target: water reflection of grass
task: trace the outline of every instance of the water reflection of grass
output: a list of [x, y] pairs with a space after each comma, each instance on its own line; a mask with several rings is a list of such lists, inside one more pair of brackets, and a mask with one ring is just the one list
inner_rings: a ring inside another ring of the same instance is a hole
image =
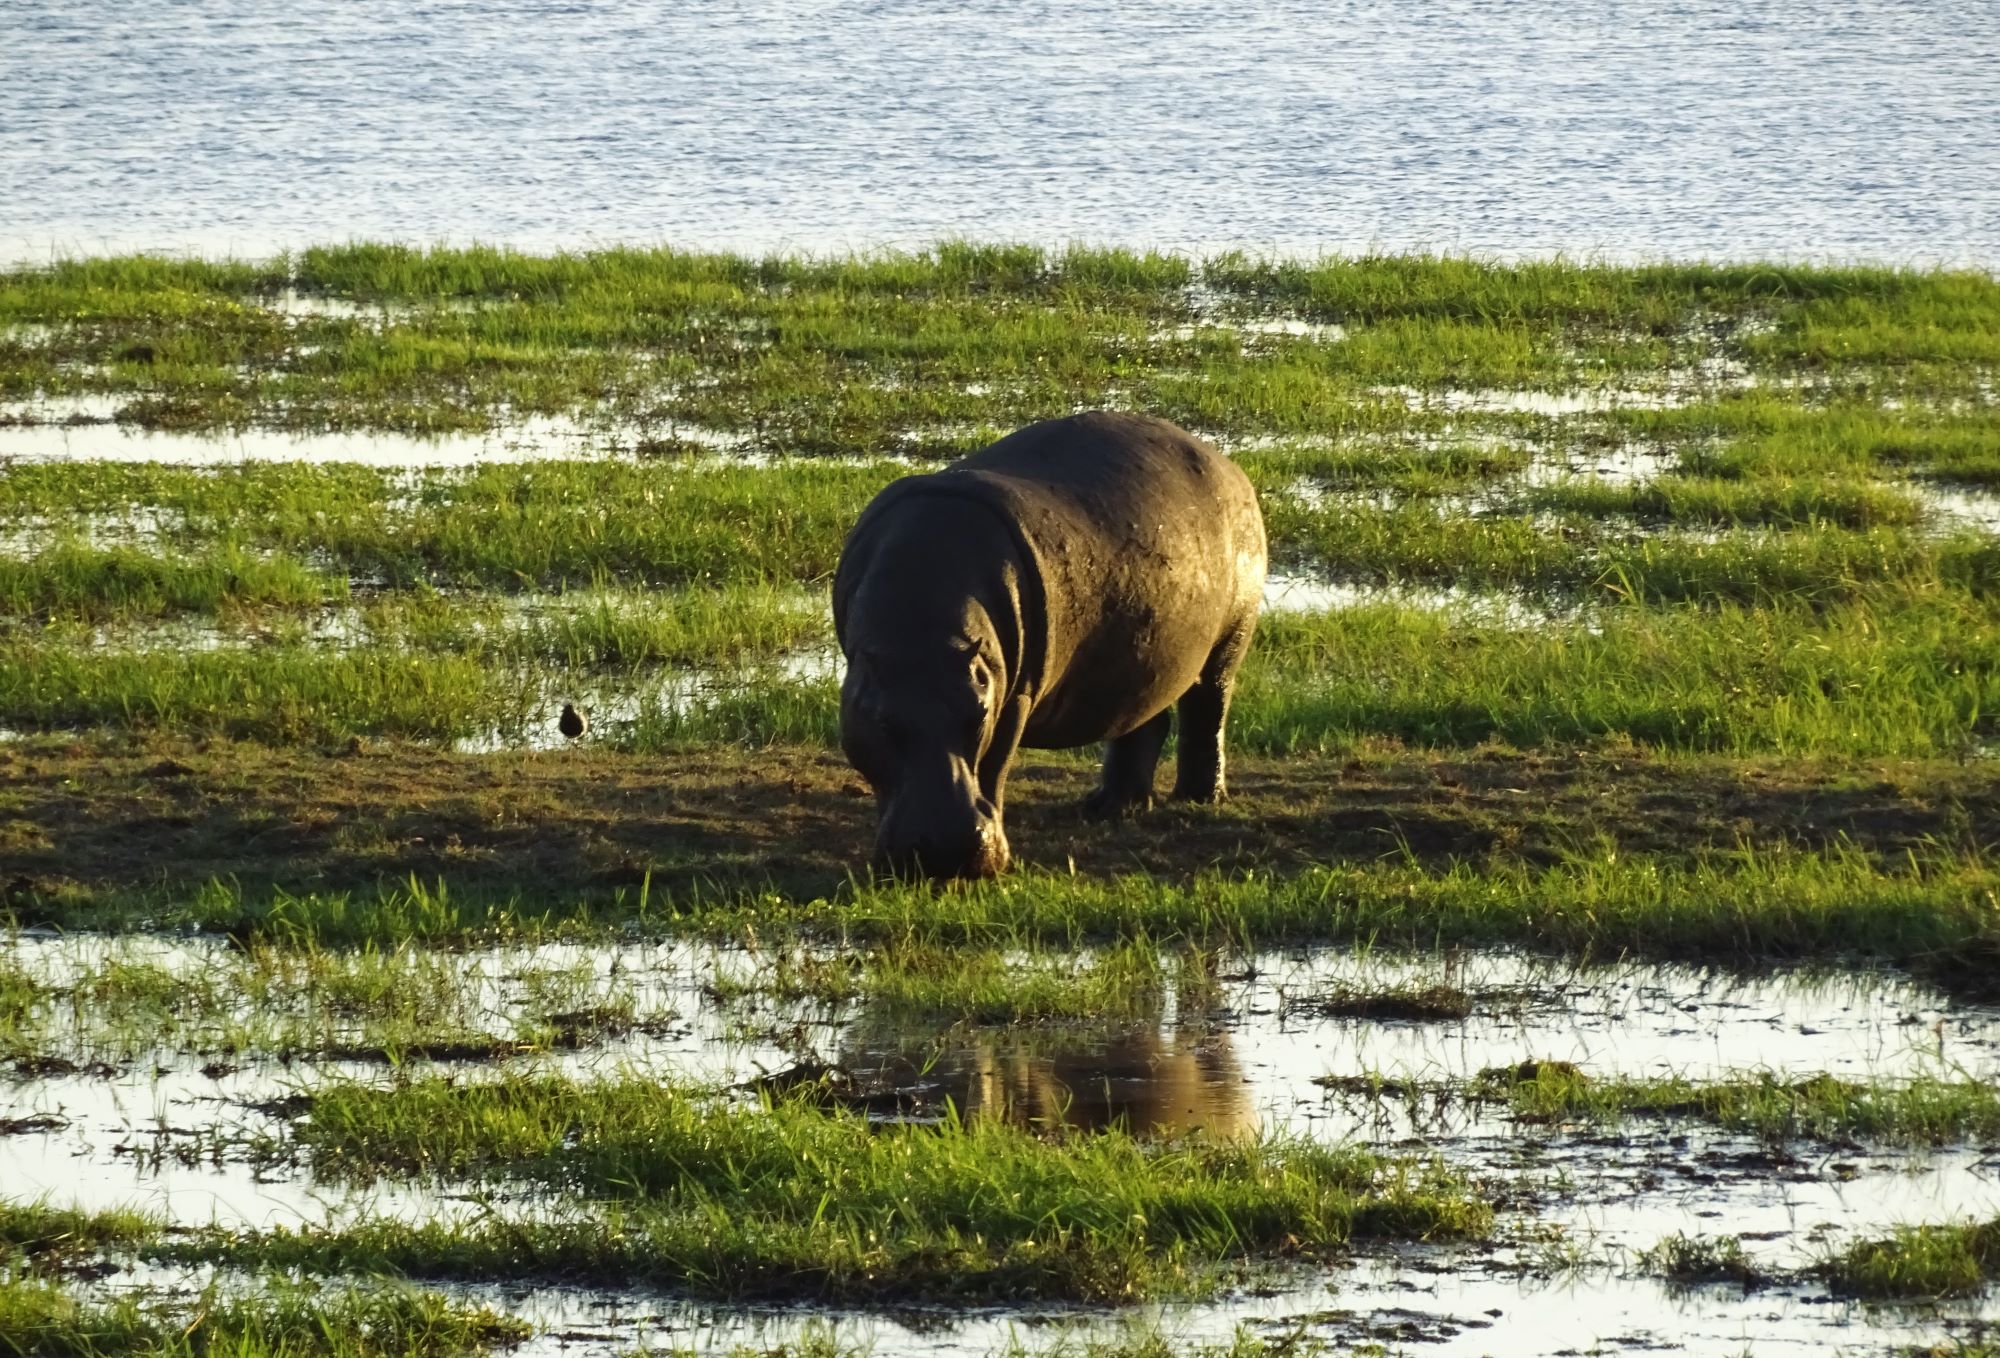
[[771, 1000], [833, 1008], [864, 1004], [870, 1021], [922, 1025], [937, 1023], [1001, 1024], [1159, 1019], [1169, 994], [1198, 998], [1213, 986], [1209, 959], [1197, 953], [1169, 955], [1142, 938], [1092, 952], [1036, 947], [1014, 949], [943, 946], [916, 938], [888, 939], [881, 946], [828, 953], [824, 948], [802, 947], [773, 952], [750, 976], [718, 979], [711, 990], [717, 1000], [731, 1004]]

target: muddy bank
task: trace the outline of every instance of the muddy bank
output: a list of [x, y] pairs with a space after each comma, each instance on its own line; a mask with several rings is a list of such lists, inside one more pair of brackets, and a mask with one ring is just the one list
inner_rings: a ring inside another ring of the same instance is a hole
[[[810, 894], [835, 890], [864, 865], [875, 811], [862, 783], [835, 753], [797, 749], [705, 749], [696, 754], [630, 755], [602, 749], [458, 754], [404, 743], [287, 750], [252, 744], [34, 739], [0, 743], [0, 850], [11, 900], [155, 887], [185, 894], [217, 878], [302, 892], [447, 876], [456, 888], [533, 889], [552, 898], [635, 888], [649, 876], [656, 891], [736, 883]], [[1096, 775], [1089, 759], [1041, 754], [1024, 761], [1010, 790], [1009, 827], [1023, 865], [1079, 874], [1149, 873], [1175, 881], [1208, 871], [1407, 859], [1435, 866], [1487, 857], [1555, 864], [1588, 845], [1672, 859], [1741, 847], [1831, 849], [1847, 846], [1883, 857], [2000, 840], [2000, 768], [1989, 763], [1774, 761], [1478, 751], [1448, 758], [1421, 754], [1233, 760], [1231, 802], [1218, 809], [1166, 805], [1123, 826], [1086, 825], [1076, 808]]]

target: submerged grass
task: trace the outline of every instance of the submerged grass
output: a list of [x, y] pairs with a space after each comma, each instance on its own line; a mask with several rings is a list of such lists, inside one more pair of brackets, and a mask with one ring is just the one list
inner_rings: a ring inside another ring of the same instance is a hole
[[1637, 1262], [1641, 1271], [1663, 1278], [1674, 1288], [1685, 1289], [1729, 1283], [1749, 1290], [1774, 1281], [1773, 1275], [1755, 1262], [1744, 1249], [1741, 1240], [1735, 1237], [1712, 1237], [1677, 1234], [1663, 1240], [1640, 1255]]
[[315, 1271], [360, 1269], [430, 1276], [580, 1277], [667, 1286], [707, 1296], [867, 1301], [961, 1298], [1120, 1301], [1212, 1290], [1222, 1266], [1335, 1250], [1356, 1239], [1447, 1239], [1484, 1234], [1492, 1211], [1437, 1165], [1297, 1142], [1144, 1144], [1116, 1130], [1049, 1141], [997, 1121], [881, 1125], [801, 1101], [748, 1107], [646, 1081], [579, 1084], [563, 1079], [514, 1078], [475, 1086], [425, 1079], [391, 1089], [324, 1086], [292, 1133], [323, 1174], [522, 1175], [593, 1203], [587, 1214], [469, 1226], [372, 1224], [337, 1230], [278, 1231], [205, 1243], [197, 1254]]

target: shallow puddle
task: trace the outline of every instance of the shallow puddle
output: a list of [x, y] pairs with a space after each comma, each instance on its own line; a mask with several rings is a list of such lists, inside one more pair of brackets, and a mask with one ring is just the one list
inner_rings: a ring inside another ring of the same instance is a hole
[[[372, 432], [300, 432], [245, 430], [222, 435], [149, 430], [111, 422], [126, 398], [91, 398], [110, 404], [87, 423], [0, 424], [0, 458], [40, 461], [79, 461], [154, 462], [176, 465], [228, 465], [250, 461], [285, 461], [419, 467], [467, 466], [490, 461], [519, 462], [607, 455], [607, 436], [570, 420], [548, 417], [515, 422], [492, 432], [421, 436]], [[64, 412], [43, 410], [36, 418], [60, 420]]]
[[1372, 394], [1401, 400], [1412, 409], [1471, 414], [1520, 414], [1555, 417], [1633, 409], [1673, 409], [1714, 399], [1716, 390], [1756, 387], [1758, 379], [1734, 367], [1709, 368], [1666, 371], [1657, 384], [1641, 388], [1594, 387], [1563, 391], [1494, 388], [1486, 389], [1429, 389], [1395, 385], [1372, 388]]
[[1544, 626], [1581, 615], [1584, 605], [1556, 600], [1531, 598], [1521, 594], [1450, 587], [1401, 586], [1333, 580], [1320, 576], [1279, 572], [1267, 578], [1262, 607], [1269, 612], [1319, 613], [1382, 605], [1452, 614], [1478, 624], [1527, 627]]
[[1906, 487], [1925, 507], [1939, 527], [1948, 532], [1969, 530], [1989, 534], [2000, 534], [2000, 493], [1938, 484], [1933, 482], [1913, 481]]

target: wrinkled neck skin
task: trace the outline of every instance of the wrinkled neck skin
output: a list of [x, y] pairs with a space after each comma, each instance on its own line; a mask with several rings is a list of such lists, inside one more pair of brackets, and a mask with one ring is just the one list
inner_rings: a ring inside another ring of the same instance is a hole
[[947, 878], [985, 878], [1006, 870], [1010, 856], [1001, 816], [1005, 776], [1032, 701], [1017, 682], [1021, 617], [1012, 574], [1005, 566], [1013, 550], [988, 511], [941, 501], [927, 512], [902, 515], [892, 530], [881, 534], [859, 572], [836, 586], [836, 622], [848, 664], [842, 685], [841, 734], [844, 751], [875, 792], [879, 814], [874, 864], [889, 873]]

